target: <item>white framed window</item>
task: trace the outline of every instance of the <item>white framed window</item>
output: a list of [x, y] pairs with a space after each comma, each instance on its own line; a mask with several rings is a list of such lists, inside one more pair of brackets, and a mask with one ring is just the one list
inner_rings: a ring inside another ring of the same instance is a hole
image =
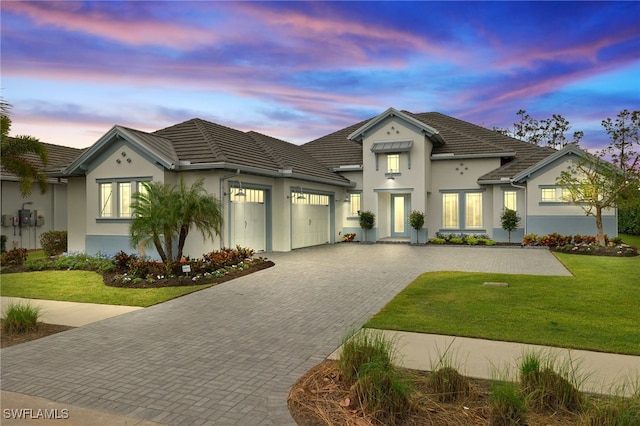
[[113, 182], [104, 182], [98, 184], [99, 190], [99, 217], [105, 218], [109, 218], [113, 217], [114, 212], [113, 205]]
[[357, 216], [359, 212], [361, 209], [361, 193], [350, 193], [349, 196], [349, 216]]
[[311, 193], [293, 192], [291, 199], [293, 204], [318, 205], [329, 206], [329, 196], [327, 195]]
[[483, 221], [482, 220], [482, 193], [478, 192], [474, 192], [472, 193], [466, 193], [465, 196], [466, 207], [465, 212], [465, 228], [482, 228]]
[[459, 228], [459, 193], [442, 193], [443, 209], [443, 228]]
[[131, 217], [132, 186], [132, 182], [118, 182], [118, 217]]
[[388, 154], [387, 157], [387, 173], [399, 173], [400, 171], [400, 155], [398, 154]]
[[131, 218], [132, 214], [131, 204], [133, 200], [133, 193], [145, 191], [144, 187], [142, 186], [142, 182], [149, 182], [152, 178], [146, 178], [143, 180], [137, 180], [121, 179], [120, 178], [111, 180], [103, 179], [98, 180], [99, 205], [98, 218], [105, 219], [127, 219]]
[[509, 209], [515, 211], [517, 211], [517, 191], [506, 190], [503, 195], [504, 205], [504, 209]]
[[553, 187], [549, 186], [547, 187], [541, 187], [541, 202], [570, 202], [570, 192], [568, 189], [560, 187]]

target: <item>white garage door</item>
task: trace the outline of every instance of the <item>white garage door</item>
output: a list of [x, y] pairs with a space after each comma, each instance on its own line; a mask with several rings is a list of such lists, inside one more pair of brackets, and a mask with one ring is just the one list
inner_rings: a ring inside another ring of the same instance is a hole
[[231, 194], [231, 210], [230, 214], [231, 218], [231, 247], [235, 247], [238, 245], [242, 247], [250, 248], [256, 251], [266, 251], [266, 210], [264, 200], [264, 190], [250, 189], [242, 189], [243, 195], [237, 195], [237, 192]]
[[292, 249], [323, 244], [330, 242], [330, 219], [329, 196], [325, 195], [308, 193], [293, 193], [291, 198], [292, 202], [291, 206], [292, 212]]

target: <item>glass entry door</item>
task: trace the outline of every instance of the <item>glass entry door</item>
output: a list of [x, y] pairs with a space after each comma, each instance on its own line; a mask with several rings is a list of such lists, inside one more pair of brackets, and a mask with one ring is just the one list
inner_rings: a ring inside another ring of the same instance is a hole
[[391, 237], [409, 237], [408, 220], [410, 202], [410, 198], [409, 194], [391, 194]]

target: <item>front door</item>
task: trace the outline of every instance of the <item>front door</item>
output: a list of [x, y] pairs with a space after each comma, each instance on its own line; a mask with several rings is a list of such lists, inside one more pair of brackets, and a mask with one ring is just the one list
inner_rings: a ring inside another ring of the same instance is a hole
[[410, 202], [410, 198], [409, 194], [391, 194], [391, 237], [409, 237], [408, 223], [408, 219]]

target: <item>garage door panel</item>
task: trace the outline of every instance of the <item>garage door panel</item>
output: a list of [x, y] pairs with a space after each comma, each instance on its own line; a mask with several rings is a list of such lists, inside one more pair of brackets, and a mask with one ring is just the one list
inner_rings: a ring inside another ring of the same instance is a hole
[[[266, 207], [264, 202], [244, 202], [240, 200], [231, 203], [231, 235], [230, 242], [232, 247], [238, 246], [250, 248], [256, 251], [266, 251]], [[262, 195], [259, 199], [264, 199]], [[259, 190], [250, 190], [254, 192]]]
[[292, 204], [292, 248], [298, 248], [329, 243], [330, 239], [329, 235], [330, 231], [330, 211], [328, 205], [298, 204]]

